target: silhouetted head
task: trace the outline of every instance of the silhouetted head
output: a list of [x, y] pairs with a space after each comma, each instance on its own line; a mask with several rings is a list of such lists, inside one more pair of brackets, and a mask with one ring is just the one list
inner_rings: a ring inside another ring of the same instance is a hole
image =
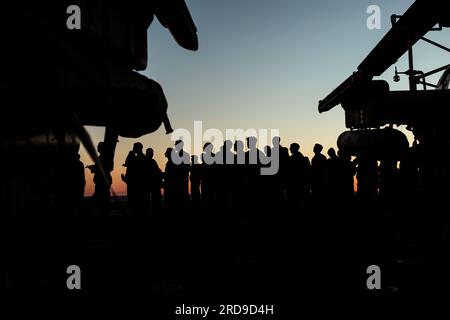
[[146, 148], [146, 155], [149, 159], [153, 159], [154, 154], [154, 150], [152, 148], [148, 148], [147, 150]]
[[67, 144], [66, 148], [64, 150], [64, 154], [68, 157], [76, 159], [79, 159], [79, 157], [77, 157], [79, 150], [79, 144]]
[[171, 159], [171, 155], [172, 155], [173, 148], [167, 148], [165, 152], [165, 154], [164, 154], [167, 159]]
[[336, 152], [334, 148], [329, 148], [327, 152], [328, 156], [332, 159], [336, 158], [337, 156], [336, 157]]
[[203, 151], [206, 153], [211, 153], [213, 149], [213, 147], [212, 143], [208, 142], [206, 143], [205, 143], [203, 147]]
[[177, 140], [176, 142], [175, 140], [175, 150], [178, 152], [182, 150], [183, 150], [184, 144], [185, 143], [181, 140]]
[[104, 142], [99, 142], [97, 146], [97, 150], [99, 154], [102, 154], [104, 151]]
[[75, 143], [71, 144], [67, 144], [67, 150], [69, 154], [74, 155], [78, 154], [80, 149], [80, 143]]
[[281, 140], [282, 139], [278, 136], [274, 136], [276, 137], [273, 137], [272, 142], [273, 147], [275, 147], [280, 146]]
[[252, 136], [253, 137], [248, 137], [247, 140], [247, 145], [248, 149], [255, 149], [257, 144], [257, 138]]
[[242, 141], [238, 140], [236, 140], [234, 144], [234, 150], [236, 153], [243, 152], [244, 148], [244, 143]]
[[297, 143], [293, 143], [291, 144], [289, 149], [290, 149], [291, 154], [298, 153], [300, 149], [300, 145]]
[[143, 147], [142, 143], [138, 142], [137, 142], [133, 144], [133, 151], [136, 153], [142, 153], [143, 151]]
[[315, 144], [313, 148], [313, 152], [316, 154], [320, 154], [322, 152], [323, 148], [323, 146], [319, 144]]

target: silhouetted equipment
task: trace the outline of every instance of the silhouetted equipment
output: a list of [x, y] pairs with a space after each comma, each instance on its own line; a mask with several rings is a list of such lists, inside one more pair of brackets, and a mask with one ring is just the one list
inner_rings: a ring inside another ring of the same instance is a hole
[[[25, 140], [51, 132], [70, 132], [78, 136], [95, 162], [99, 166], [95, 148], [83, 126], [106, 126], [105, 143], [106, 154], [111, 158], [108, 162], [113, 162], [115, 147], [119, 136], [134, 138], [156, 131], [162, 123], [169, 134], [172, 130], [167, 114], [167, 102], [161, 86], [156, 82], [137, 72], [147, 68], [147, 31], [155, 16], [171, 33], [179, 45], [190, 50], [198, 50], [197, 30], [184, 0], [150, 0], [146, 1], [128, 0], [82, 0], [56, 2], [11, 1], [1, 7], [6, 13], [0, 22], [0, 33], [3, 43], [3, 58], [0, 63], [2, 74], [0, 89], [3, 101], [9, 101], [2, 110], [2, 119], [0, 123], [0, 141], [10, 144], [17, 140]], [[78, 5], [81, 11], [81, 29], [68, 29], [66, 20], [73, 14], [67, 12], [70, 5]]]
[[401, 158], [407, 151], [409, 146], [407, 138], [404, 134], [397, 130], [386, 128], [387, 129], [375, 130], [369, 130], [347, 131], [341, 134], [338, 139], [337, 144], [339, 149], [350, 154], [356, 155], [360, 153], [382, 159], [393, 157], [397, 159]]
[[159, 0], [155, 12], [155, 14], [162, 25], [169, 29], [169, 30], [179, 45], [186, 49], [193, 50], [198, 50], [198, 40], [196, 34], [197, 29], [185, 3], [184, 0]]
[[[429, 131], [439, 131], [442, 135], [448, 123], [450, 94], [448, 87], [450, 69], [447, 65], [425, 73], [414, 69], [413, 52], [413, 47], [420, 39], [446, 51], [450, 49], [424, 37], [428, 32], [442, 30], [442, 27], [449, 27], [450, 16], [441, 1], [433, 1], [417, 0], [407, 11], [403, 16], [392, 16], [392, 28], [363, 61], [354, 73], [319, 103], [319, 112], [325, 112], [340, 104], [345, 110], [346, 127], [352, 130], [341, 135], [338, 143], [341, 148], [345, 148], [353, 154], [370, 151], [377, 158], [389, 154], [397, 158], [401, 156], [405, 148], [406, 137], [400, 132], [393, 129], [379, 131], [384, 125], [406, 125], [417, 137], [432, 136]], [[406, 72], [399, 72], [395, 69], [394, 81], [400, 81], [400, 75], [404, 74], [408, 76], [410, 91], [390, 91], [388, 82], [372, 79], [381, 75], [405, 53], [408, 53], [409, 67]], [[426, 77], [445, 71], [439, 83], [435, 85], [427, 82]], [[427, 90], [430, 87], [442, 90]], [[424, 90], [419, 90], [418, 85], [422, 86]]]

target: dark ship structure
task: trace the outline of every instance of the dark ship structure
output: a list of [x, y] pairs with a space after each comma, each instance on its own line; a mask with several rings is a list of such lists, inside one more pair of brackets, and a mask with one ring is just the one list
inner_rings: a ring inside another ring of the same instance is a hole
[[[370, 152], [375, 158], [392, 157], [400, 160], [401, 155], [408, 149], [406, 138], [401, 132], [392, 130], [380, 130], [382, 126], [405, 125], [411, 130], [418, 141], [431, 147], [433, 144], [440, 143], [447, 146], [449, 139], [449, 129], [448, 122], [450, 95], [448, 88], [450, 77], [450, 65], [446, 65], [427, 72], [415, 69], [413, 50], [415, 44], [421, 40], [448, 52], [450, 49], [425, 37], [427, 33], [441, 30], [446, 27], [450, 27], [450, 16], [441, 1], [427, 1], [417, 0], [402, 17], [394, 14], [391, 18], [392, 28], [361, 63], [356, 71], [319, 103], [319, 113], [326, 112], [338, 105], [342, 106], [345, 111], [346, 127], [352, 130], [341, 135], [338, 141], [339, 147], [345, 149], [354, 155]], [[409, 68], [404, 72], [395, 72], [394, 81], [398, 82], [401, 74], [407, 75], [409, 80], [409, 91], [391, 91], [387, 82], [373, 79], [380, 76], [400, 58], [406, 53], [408, 54]], [[440, 72], [444, 73], [437, 84], [427, 83], [427, 78]]]
[[[392, 27], [382, 39], [360, 64], [355, 72], [319, 103], [319, 113], [326, 112], [340, 104], [345, 112], [345, 124], [349, 130], [339, 136], [337, 143], [340, 150], [364, 161], [374, 163], [387, 164], [399, 172], [398, 183], [392, 185], [393, 198], [386, 198], [381, 210], [372, 205], [361, 207], [361, 214], [373, 214], [373, 219], [385, 221], [383, 227], [392, 229], [387, 237], [385, 254], [387, 259], [391, 256], [393, 239], [398, 235], [400, 230], [411, 235], [412, 242], [421, 243], [410, 256], [421, 257], [397, 264], [392, 269], [402, 270], [397, 275], [397, 280], [402, 278], [407, 272], [421, 274], [416, 281], [426, 294], [446, 293], [450, 278], [446, 275], [449, 265], [448, 226], [450, 221], [448, 198], [450, 191], [450, 128], [449, 124], [450, 108], [450, 65], [444, 65], [430, 71], [419, 70], [414, 59], [414, 46], [420, 41], [450, 53], [449, 48], [426, 37], [428, 33], [437, 32], [450, 27], [450, 15], [443, 1], [416, 0], [402, 16], [395, 15], [391, 17]], [[399, 82], [401, 75], [407, 75], [409, 82], [409, 90], [399, 91], [392, 91], [386, 81], [376, 79], [398, 61], [406, 53], [408, 60], [408, 70], [400, 72], [395, 68], [394, 81]], [[406, 135], [394, 127], [404, 125], [414, 135], [414, 141], [410, 147]], [[431, 83], [430, 77], [437, 77], [441, 73], [440, 80], [436, 83]], [[391, 280], [393, 276], [388, 272], [387, 278]]]

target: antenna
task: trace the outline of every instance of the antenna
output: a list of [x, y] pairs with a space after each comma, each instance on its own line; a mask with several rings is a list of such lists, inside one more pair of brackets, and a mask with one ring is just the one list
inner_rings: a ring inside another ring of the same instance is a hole
[[399, 75], [397, 67], [395, 67], [395, 74], [393, 78], [394, 83], [395, 82], [399, 82], [400, 80], [400, 75]]

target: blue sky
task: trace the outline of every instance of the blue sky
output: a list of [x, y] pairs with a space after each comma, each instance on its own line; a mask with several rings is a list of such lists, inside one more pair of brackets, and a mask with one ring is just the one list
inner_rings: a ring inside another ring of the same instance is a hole
[[[198, 52], [189, 52], [178, 46], [156, 19], [149, 29], [149, 66], [144, 74], [160, 83], [163, 87], [169, 103], [169, 115], [174, 128], [193, 129], [193, 121], [202, 120], [204, 127], [223, 129], [230, 128], [279, 128], [284, 146], [296, 141], [301, 145], [303, 153], [310, 157], [314, 143], [319, 142], [327, 148], [335, 146], [338, 135], [345, 130], [343, 110], [339, 107], [325, 114], [319, 114], [317, 110], [318, 101], [349, 76], [390, 28], [390, 14], [401, 14], [414, 2], [410, 0], [381, 0], [377, 1], [343, 0], [339, 1], [325, 0], [304, 1], [300, 0], [191, 0], [187, 2], [198, 29], [200, 47]], [[417, 69], [429, 70], [450, 62], [445, 54], [427, 44], [416, 46]], [[164, 166], [163, 151], [173, 143], [161, 127], [157, 132], [139, 139], [145, 146], [155, 148], [155, 156], [160, 165]], [[368, 5], [378, 5], [381, 9], [381, 30], [370, 30], [365, 26], [368, 16], [366, 12]], [[121, 138], [116, 155], [116, 176], [123, 171], [122, 164], [134, 140]], [[388, 80], [392, 89], [405, 89], [408, 84], [406, 78], [399, 84], [392, 83], [393, 67], [382, 78]], [[104, 130], [100, 128], [88, 128], [96, 142], [101, 140]], [[432, 39], [446, 43], [449, 32], [429, 34]], [[404, 56], [398, 63], [399, 70], [406, 70], [406, 60]], [[123, 190], [122, 182], [116, 181], [116, 189]], [[91, 162], [83, 153], [82, 158], [87, 165]]]

